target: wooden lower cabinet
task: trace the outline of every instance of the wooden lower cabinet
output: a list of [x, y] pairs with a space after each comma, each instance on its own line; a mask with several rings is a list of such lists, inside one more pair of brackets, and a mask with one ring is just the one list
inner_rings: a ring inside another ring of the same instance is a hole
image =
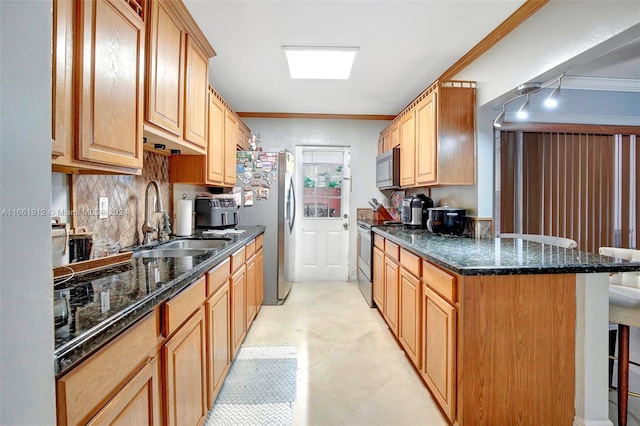
[[229, 281], [227, 278], [224, 283], [206, 303], [207, 323], [208, 354], [207, 359], [208, 381], [208, 407], [212, 406], [226, 376], [231, 364], [231, 353], [230, 340], [231, 336], [230, 297], [230, 292]]
[[260, 248], [256, 255], [256, 309], [257, 313], [260, 309], [263, 303], [264, 297], [264, 259], [263, 250]]
[[162, 354], [165, 391], [165, 419], [167, 425], [201, 425], [204, 421], [208, 410], [207, 401], [206, 347], [206, 331], [205, 310], [202, 306], [165, 344], [162, 348]]
[[247, 329], [255, 317], [257, 310], [256, 272], [256, 256], [254, 255], [246, 262], [246, 319]]
[[384, 312], [384, 295], [385, 291], [384, 284], [384, 275], [385, 267], [384, 252], [378, 248], [374, 246], [373, 253], [373, 299], [380, 312]]
[[133, 378], [89, 421], [87, 425], [104, 425], [108, 424], [127, 425], [161, 425], [161, 415], [159, 375], [157, 358], [153, 358], [147, 362]]
[[246, 334], [247, 327], [246, 318], [246, 269], [243, 265], [232, 275], [231, 282], [231, 310], [232, 316], [231, 320], [232, 340], [232, 359], [234, 358]]
[[456, 309], [426, 285], [423, 285], [423, 314], [422, 318], [424, 334], [424, 342], [421, 346], [422, 360], [420, 370], [429, 387], [449, 420], [453, 422], [456, 415], [456, 364], [457, 348], [456, 344], [457, 334], [457, 316]]
[[421, 331], [422, 329], [420, 316], [421, 300], [421, 284], [420, 279], [416, 277], [404, 268], [400, 266], [399, 273], [399, 303], [398, 338], [414, 365], [419, 365], [420, 355]]
[[399, 275], [399, 265], [392, 260], [389, 256], [385, 256], [385, 271], [384, 275], [385, 287], [384, 297], [385, 301], [384, 306], [384, 316], [388, 324], [394, 335], [398, 336], [398, 297]]

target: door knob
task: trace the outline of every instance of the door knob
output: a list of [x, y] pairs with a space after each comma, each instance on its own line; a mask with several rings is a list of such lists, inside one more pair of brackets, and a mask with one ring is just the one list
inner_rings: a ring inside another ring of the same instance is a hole
[[348, 223], [343, 223], [343, 227], [346, 231], [348, 228]]

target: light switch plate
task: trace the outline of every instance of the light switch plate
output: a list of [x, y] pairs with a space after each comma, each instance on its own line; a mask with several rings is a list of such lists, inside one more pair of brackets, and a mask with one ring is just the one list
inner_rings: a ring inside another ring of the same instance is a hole
[[108, 198], [106, 197], [99, 197], [99, 219], [104, 219], [108, 218]]

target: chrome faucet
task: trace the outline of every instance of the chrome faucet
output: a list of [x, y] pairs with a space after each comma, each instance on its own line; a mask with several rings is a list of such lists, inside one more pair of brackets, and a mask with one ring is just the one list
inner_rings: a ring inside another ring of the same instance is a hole
[[143, 239], [142, 245], [146, 245], [151, 243], [151, 239], [150, 234], [158, 230], [156, 227], [151, 225], [150, 220], [150, 208], [149, 206], [151, 189], [154, 188], [156, 193], [155, 197], [156, 196], [154, 204], [154, 213], [162, 213], [164, 212], [160, 195], [160, 191], [157, 182], [151, 181], [147, 186], [145, 192], [145, 222], [142, 227]]

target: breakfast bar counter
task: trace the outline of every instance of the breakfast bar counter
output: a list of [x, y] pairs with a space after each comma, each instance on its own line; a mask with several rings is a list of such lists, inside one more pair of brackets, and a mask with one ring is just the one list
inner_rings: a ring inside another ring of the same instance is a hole
[[439, 404], [442, 411], [452, 424], [509, 424], [610, 425], [608, 410], [608, 358], [609, 274], [640, 269], [640, 263], [550, 245], [510, 238], [476, 239], [464, 236], [441, 236], [424, 230], [393, 226], [374, 226], [373, 293], [378, 309]]

